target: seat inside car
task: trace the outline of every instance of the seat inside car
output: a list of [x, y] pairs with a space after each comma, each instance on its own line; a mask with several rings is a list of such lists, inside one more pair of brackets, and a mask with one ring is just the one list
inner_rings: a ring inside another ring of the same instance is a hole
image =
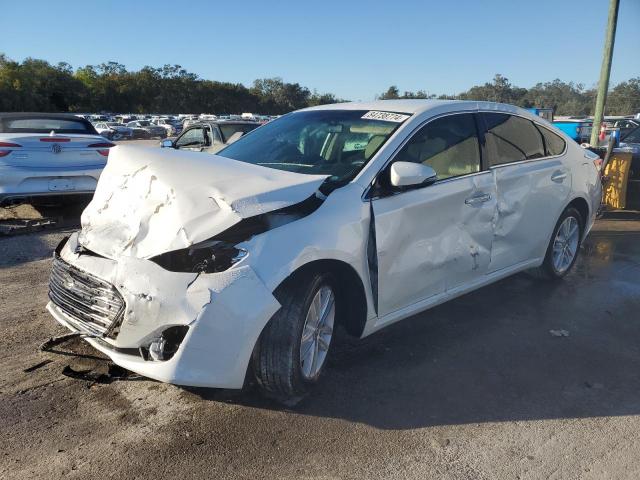
[[478, 144], [476, 136], [469, 136], [464, 132], [456, 130], [454, 125], [450, 123], [444, 128], [430, 128], [420, 138], [416, 138], [407, 146], [405, 155], [398, 160], [427, 164], [432, 167], [440, 179], [476, 172], [479, 170], [478, 153]]
[[365, 149], [364, 154], [365, 159], [369, 160], [387, 138], [383, 135], [373, 135], [369, 141]]

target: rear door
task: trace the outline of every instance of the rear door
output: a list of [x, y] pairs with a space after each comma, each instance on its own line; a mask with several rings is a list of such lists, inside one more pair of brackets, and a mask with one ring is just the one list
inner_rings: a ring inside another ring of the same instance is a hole
[[392, 160], [424, 163], [436, 169], [439, 180], [434, 184], [408, 191], [390, 192], [371, 200], [374, 217], [378, 268], [378, 315], [383, 316], [477, 279], [486, 273], [490, 261], [493, 235], [492, 219], [496, 208], [496, 193], [492, 172], [482, 171], [479, 140], [474, 113], [463, 113], [441, 117], [431, 121], [415, 133]]
[[[497, 271], [544, 255], [551, 232], [565, 204], [571, 188], [571, 171], [564, 165], [562, 155], [566, 145], [560, 136], [526, 118], [505, 113], [488, 112], [480, 114], [484, 122], [488, 161], [497, 186], [497, 211], [491, 260], [488, 273]], [[545, 144], [545, 135], [549, 137]]]

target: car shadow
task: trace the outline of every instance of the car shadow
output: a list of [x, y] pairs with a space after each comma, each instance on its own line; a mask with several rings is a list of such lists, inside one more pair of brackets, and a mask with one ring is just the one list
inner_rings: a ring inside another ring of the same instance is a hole
[[410, 429], [438, 425], [547, 419], [631, 415], [639, 414], [640, 346], [640, 245], [627, 237], [599, 235], [586, 242], [576, 268], [561, 282], [545, 282], [520, 274], [476, 291], [403, 321], [360, 341], [345, 339], [337, 341], [325, 374], [313, 392], [293, 407], [285, 407], [264, 399], [253, 388], [238, 394], [214, 390], [190, 389], [203, 399], [229, 402], [264, 409], [290, 408], [299, 414], [340, 419], [367, 424], [382, 429]]

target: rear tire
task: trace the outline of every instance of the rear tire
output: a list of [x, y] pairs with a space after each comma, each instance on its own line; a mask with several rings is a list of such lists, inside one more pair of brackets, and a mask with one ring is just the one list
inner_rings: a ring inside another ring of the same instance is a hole
[[554, 228], [545, 256], [544, 260], [541, 266], [531, 270], [528, 273], [537, 278], [549, 280], [558, 280], [564, 277], [573, 267], [577, 258], [581, 244], [584, 227], [583, 219], [578, 211], [572, 207], [567, 207], [561, 215]]
[[284, 287], [278, 296], [282, 308], [273, 316], [260, 337], [254, 356], [253, 366], [258, 384], [264, 393], [280, 401], [292, 400], [304, 396], [317, 381], [326, 365], [331, 348], [335, 325], [336, 297], [335, 283], [331, 275], [317, 273], [297, 279]]

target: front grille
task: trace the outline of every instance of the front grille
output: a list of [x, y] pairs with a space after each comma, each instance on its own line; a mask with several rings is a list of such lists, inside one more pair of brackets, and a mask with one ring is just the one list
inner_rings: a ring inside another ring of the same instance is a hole
[[111, 284], [69, 264], [56, 255], [54, 259], [49, 286], [49, 297], [54, 304], [67, 314], [79, 330], [98, 336], [108, 336], [121, 321], [125, 305], [124, 300], [120, 294]]

